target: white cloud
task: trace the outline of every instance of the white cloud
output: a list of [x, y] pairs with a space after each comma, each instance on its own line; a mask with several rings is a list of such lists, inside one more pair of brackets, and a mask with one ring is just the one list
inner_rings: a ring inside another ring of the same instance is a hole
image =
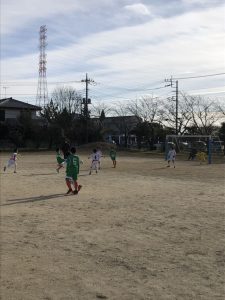
[[141, 3], [134, 3], [136, 4], [128, 5], [127, 5], [124, 7], [125, 9], [133, 14], [138, 15], [143, 15], [145, 16], [150, 15], [150, 12], [147, 6]]
[[[224, 14], [220, 7], [206, 10], [202, 12], [193, 12], [167, 19], [155, 19], [150, 22], [141, 25], [114, 29], [85, 36], [69, 46], [50, 51], [46, 50], [48, 60], [47, 69], [48, 81], [81, 80], [87, 71], [97, 81], [101, 83], [100, 87], [104, 87], [104, 84], [124, 88], [143, 86], [144, 87], [156, 87], [151, 84], [170, 75], [181, 76], [187, 72], [194, 75], [211, 73], [216, 73], [220, 69], [225, 67], [224, 50], [225, 46], [224, 27]], [[38, 73], [38, 53], [32, 55], [11, 59], [3, 60], [2, 66], [5, 73], [3, 79], [12, 80], [20, 78], [36, 78]], [[209, 88], [213, 90], [213, 86], [205, 85], [203, 81], [198, 87], [193, 85], [193, 81], [180, 82], [180, 88], [187, 90]], [[217, 78], [212, 77], [210, 82], [214, 82], [218, 92]], [[115, 87], [109, 93], [120, 93]], [[138, 91], [132, 95], [143, 93], [143, 91]], [[223, 92], [223, 84], [220, 88]], [[121, 91], [120, 95], [125, 96]]]
[[[43, 23], [43, 19], [51, 18], [54, 16], [61, 18], [66, 17], [66, 15], [78, 12], [90, 12], [96, 9], [96, 2], [92, 0], [47, 0], [43, 1], [37, 0], [1, 0], [1, 34], [8, 34], [14, 31], [19, 28], [23, 28], [27, 30], [26, 26], [38, 20]], [[98, 0], [97, 3], [98, 7], [103, 7], [107, 6], [109, 9], [113, 4], [113, 0]]]
[[213, 1], [209, 0], [182, 0], [182, 2], [186, 5], [200, 4], [207, 5], [205, 4], [209, 4]]
[[59, 13], [65, 13], [70, 10], [74, 10], [79, 8], [75, 1], [72, 4], [70, 0], [59, 1], [50, 0], [46, 0], [43, 5], [43, 1], [35, 0], [20, 0], [19, 2], [16, 0], [2, 0], [1, 9], [1, 34], [8, 34], [19, 28], [22, 28], [29, 24], [29, 22]]
[[194, 95], [211, 95], [224, 94], [225, 92], [225, 88], [217, 87], [213, 87], [215, 88], [213, 88], [208, 89], [207, 87], [207, 90], [203, 89], [197, 90], [189, 91], [189, 94]]

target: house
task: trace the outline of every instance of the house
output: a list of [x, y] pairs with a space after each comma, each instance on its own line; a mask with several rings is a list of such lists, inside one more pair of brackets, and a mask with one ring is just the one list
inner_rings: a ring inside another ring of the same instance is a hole
[[30, 114], [32, 119], [38, 119], [37, 112], [42, 110], [42, 108], [38, 106], [32, 105], [15, 99], [11, 98], [7, 98], [3, 99], [0, 100], [0, 122], [7, 122], [11, 123], [15, 122], [20, 115], [25, 112]]
[[[133, 115], [131, 116], [123, 116], [107, 117], [101, 122], [101, 126], [104, 133], [104, 137], [105, 141], [110, 142], [114, 142], [119, 145], [129, 145], [136, 144], [136, 136], [133, 132], [136, 126], [141, 120], [142, 119], [138, 117]], [[95, 122], [100, 123], [100, 119], [94, 118]]]

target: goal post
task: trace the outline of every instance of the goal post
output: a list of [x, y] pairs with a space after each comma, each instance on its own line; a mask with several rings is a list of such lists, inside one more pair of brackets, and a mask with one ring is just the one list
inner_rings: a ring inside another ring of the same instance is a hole
[[188, 155], [190, 155], [186, 158], [191, 157], [191, 153], [193, 153], [193, 160], [195, 154], [195, 157], [197, 153], [202, 152], [206, 154], [207, 158], [208, 164], [212, 164], [212, 144], [213, 140], [211, 135], [168, 135], [166, 136], [165, 147], [165, 160], [167, 159], [167, 155], [170, 148], [170, 147], [174, 147], [178, 153], [182, 153], [187, 156]]

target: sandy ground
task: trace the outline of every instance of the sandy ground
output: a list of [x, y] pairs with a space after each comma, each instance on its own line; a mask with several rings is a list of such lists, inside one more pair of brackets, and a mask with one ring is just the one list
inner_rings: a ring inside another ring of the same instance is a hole
[[79, 182], [83, 187], [78, 195], [64, 196], [67, 189], [64, 181], [65, 169], [57, 175], [55, 153], [37, 154], [22, 153], [18, 162], [18, 173], [14, 174], [12, 169], [2, 172], [3, 165], [8, 158], [8, 154], [1, 154], [1, 172], [0, 176], [1, 192], [1, 260], [1, 300], [28, 300], [40, 299], [51, 300], [85, 300], [104, 299], [127, 300], [155, 299], [159, 300], [176, 299], [216, 300], [225, 299], [225, 258], [224, 247], [225, 243], [224, 164], [200, 165], [196, 162], [177, 161], [177, 168], [166, 168], [165, 162], [158, 158], [118, 155], [118, 167], [113, 169], [109, 157], [102, 159], [102, 169], [98, 174], [88, 175], [89, 160], [85, 154], [80, 154], [85, 163], [81, 166]]

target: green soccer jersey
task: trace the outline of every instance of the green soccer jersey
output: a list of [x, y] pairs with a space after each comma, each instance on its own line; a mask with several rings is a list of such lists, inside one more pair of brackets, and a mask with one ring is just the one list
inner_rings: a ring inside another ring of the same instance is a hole
[[116, 158], [116, 151], [112, 149], [111, 151], [110, 149], [110, 156], [112, 160], [115, 160]]
[[70, 154], [67, 159], [66, 175], [67, 177], [71, 177], [75, 180], [77, 180], [77, 176], [79, 173], [79, 164], [80, 166], [79, 157], [76, 155]]
[[62, 164], [65, 160], [61, 157], [60, 153], [57, 153], [56, 157], [58, 164]]

